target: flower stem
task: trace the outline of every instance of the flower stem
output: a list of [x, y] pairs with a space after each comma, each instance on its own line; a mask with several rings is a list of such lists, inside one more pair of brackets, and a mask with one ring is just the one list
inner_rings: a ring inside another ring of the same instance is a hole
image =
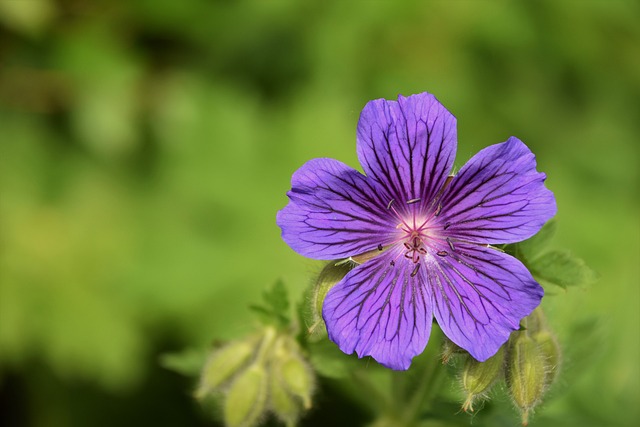
[[374, 382], [370, 380], [366, 373], [359, 370], [355, 370], [351, 372], [350, 378], [360, 391], [366, 390], [366, 398], [361, 400], [373, 414], [386, 413], [393, 410], [393, 404], [389, 400], [389, 398], [380, 391]]
[[406, 426], [413, 426], [417, 420], [422, 409], [429, 407], [433, 404], [432, 400], [438, 392], [446, 370], [442, 363], [438, 353], [431, 354], [422, 373], [422, 378], [416, 390], [412, 394], [411, 400], [405, 405], [402, 417]]
[[431, 385], [436, 368], [434, 361], [437, 359], [432, 359], [428, 365], [424, 369], [422, 379], [419, 384], [419, 385], [411, 399], [407, 405], [404, 413], [404, 417], [408, 422], [409, 424], [415, 420], [426, 398], [430, 391]]

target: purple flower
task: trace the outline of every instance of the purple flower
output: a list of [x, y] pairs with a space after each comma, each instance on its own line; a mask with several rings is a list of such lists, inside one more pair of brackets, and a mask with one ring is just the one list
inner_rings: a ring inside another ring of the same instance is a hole
[[467, 162], [454, 177], [450, 177], [457, 145], [456, 120], [430, 93], [400, 97], [397, 102], [380, 99], [369, 102], [362, 111], [357, 128], [357, 153], [365, 175], [336, 160], [324, 158], [311, 160], [293, 174], [289, 204], [276, 215], [284, 241], [300, 255], [326, 260], [360, 256], [362, 262], [329, 291], [324, 302], [323, 313], [329, 336], [346, 354], [356, 351], [359, 357], [370, 356], [385, 366], [398, 370], [408, 369], [412, 358], [423, 351], [429, 338], [433, 315], [446, 336], [481, 362], [491, 357], [541, 301], [543, 290], [520, 261], [488, 245], [518, 242], [534, 235], [556, 212], [554, 195], [544, 186], [545, 174], [536, 171], [535, 157], [526, 145], [515, 137], [482, 150]]

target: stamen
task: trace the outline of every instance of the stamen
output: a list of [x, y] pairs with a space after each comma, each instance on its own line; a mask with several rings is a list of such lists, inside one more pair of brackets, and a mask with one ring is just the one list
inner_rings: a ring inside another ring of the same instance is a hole
[[453, 179], [456, 176], [454, 175], [449, 175], [446, 179], [444, 185], [443, 184], [443, 189], [447, 187]]
[[391, 209], [393, 202], [394, 204], [394, 199], [392, 199], [388, 202], [387, 209], [387, 210]]
[[[454, 175], [449, 175], [446, 179], [443, 186], [440, 189], [436, 194], [432, 201], [431, 206], [431, 207], [434, 206], [437, 201], [439, 201], [443, 194], [445, 189], [450, 183], [454, 177]], [[439, 204], [434, 213], [433, 216], [437, 217], [439, 215], [442, 208], [440, 204]]]
[[443, 229], [446, 230], [451, 226], [451, 223], [446, 223]]
[[444, 251], [438, 251], [437, 254], [439, 256], [444, 257], [448, 256], [448, 252]]
[[383, 245], [381, 244], [380, 243], [377, 247], [378, 251], [382, 251], [383, 249]]
[[451, 250], [451, 251], [455, 251], [454, 245], [453, 244], [450, 238], [448, 237], [447, 236], [446, 240]]
[[391, 260], [390, 262], [390, 266], [395, 266], [395, 260]]
[[410, 275], [411, 277], [415, 277], [417, 273], [420, 266], [420, 263], [416, 263], [416, 264], [411, 274]]
[[411, 199], [406, 202], [408, 205], [411, 204], [418, 202], [422, 199], [420, 198], [413, 198], [415, 199]]

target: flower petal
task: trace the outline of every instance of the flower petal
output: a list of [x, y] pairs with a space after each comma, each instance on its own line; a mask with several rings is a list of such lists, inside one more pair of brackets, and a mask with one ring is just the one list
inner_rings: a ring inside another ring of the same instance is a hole
[[508, 338], [511, 332], [518, 329], [520, 320], [531, 313], [539, 304], [544, 292], [541, 286], [536, 282], [523, 264], [515, 258], [491, 248], [462, 243], [457, 243], [454, 251], [449, 251], [447, 256], [433, 258], [427, 273], [427, 279], [433, 291], [434, 313], [439, 325], [447, 337], [459, 346], [465, 349], [477, 360], [483, 361], [495, 354], [500, 347]]
[[487, 147], [478, 153], [466, 163], [444, 191], [440, 204], [442, 205], [440, 219], [448, 236], [478, 243], [510, 243], [524, 240], [534, 235], [556, 212], [556, 205], [553, 193], [544, 186], [545, 174], [537, 172], [535, 157], [526, 145], [515, 137], [511, 137], [506, 142]]
[[292, 189], [287, 193], [290, 201], [286, 207], [278, 212], [276, 221], [282, 230], [282, 239], [293, 249], [301, 255], [318, 259], [336, 259], [360, 254], [377, 248], [380, 244], [385, 245], [393, 240], [393, 232], [397, 233], [386, 206], [378, 197], [375, 190], [361, 173], [336, 160], [330, 159], [314, 159], [303, 165], [292, 177]]
[[359, 266], [347, 274], [344, 279], [331, 289], [324, 300], [323, 313], [330, 339], [336, 343], [343, 352], [350, 354], [355, 351], [359, 357], [370, 356], [383, 365], [396, 370], [405, 370], [409, 368], [412, 358], [424, 350], [430, 334], [432, 319], [431, 298], [424, 285], [424, 277], [421, 271], [412, 275], [414, 264], [400, 257], [394, 265], [393, 260], [403, 254], [399, 248], [392, 248]]
[[368, 102], [360, 115], [357, 131], [357, 154], [367, 177], [375, 179], [387, 192], [383, 195], [401, 205], [410, 200], [421, 199], [419, 209], [423, 211], [428, 208], [442, 187], [452, 167], [455, 156], [457, 140], [456, 119], [433, 95], [425, 93], [407, 97], [399, 96], [397, 102], [380, 99]]

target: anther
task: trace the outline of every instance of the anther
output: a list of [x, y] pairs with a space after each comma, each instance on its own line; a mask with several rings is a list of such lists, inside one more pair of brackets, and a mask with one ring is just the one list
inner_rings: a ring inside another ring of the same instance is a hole
[[420, 198], [413, 198], [415, 199], [411, 199], [406, 202], [408, 205], [411, 204], [418, 202], [422, 199]]
[[439, 256], [444, 257], [448, 256], [448, 252], [444, 251], [438, 251], [437, 254]]
[[446, 179], [444, 185], [443, 184], [443, 189], [447, 187], [455, 176], [456, 175], [449, 175]]
[[380, 243], [377, 247], [378, 251], [382, 251], [383, 249], [383, 245], [381, 244]]
[[387, 210], [391, 209], [393, 202], [394, 204], [394, 199], [392, 199], [388, 202], [387, 209]]
[[390, 261], [390, 266], [395, 266], [395, 261], [393, 260]]
[[417, 273], [420, 266], [419, 262], [418, 264], [417, 262], [411, 274], [410, 275], [411, 277], [415, 277]]
[[450, 238], [447, 237], [446, 240], [451, 250], [451, 251], [455, 251], [454, 245], [453, 244]]
[[451, 226], [451, 223], [446, 223], [443, 229], [446, 230]]
[[442, 209], [442, 204], [438, 204], [438, 205], [434, 214], [435, 217], [438, 217]]

